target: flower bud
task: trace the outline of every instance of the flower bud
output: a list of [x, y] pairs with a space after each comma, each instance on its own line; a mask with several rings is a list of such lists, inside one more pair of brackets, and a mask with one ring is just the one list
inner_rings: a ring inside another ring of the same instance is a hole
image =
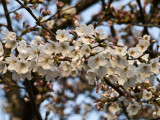
[[76, 20], [75, 19], [74, 24], [77, 28], [78, 27], [80, 26], [78, 21]]

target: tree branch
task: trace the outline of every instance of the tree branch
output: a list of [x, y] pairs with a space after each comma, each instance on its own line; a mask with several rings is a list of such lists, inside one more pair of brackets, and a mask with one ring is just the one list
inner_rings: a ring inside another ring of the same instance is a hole
[[0, 22], [0, 27], [3, 27], [1, 26], [8, 28], [8, 26], [4, 24], [1, 24]]
[[35, 115], [37, 120], [42, 120], [40, 113], [36, 105], [35, 100], [33, 93], [32, 84], [31, 86], [31, 81], [27, 80], [26, 81], [26, 89], [28, 93], [32, 107], [32, 108], [35, 113]]
[[35, 19], [37, 25], [38, 23], [39, 26], [43, 26], [41, 27], [43, 28], [47, 31], [53, 36], [55, 36], [55, 34], [41, 23], [36, 17], [33, 13], [31, 9], [23, 4], [18, 0], [16, 0], [19, 4], [29, 12], [31, 16]]
[[[143, 24], [147, 23], [145, 22], [145, 18], [141, 4], [141, 1], [140, 0], [136, 0], [138, 5], [140, 9], [140, 13], [142, 22]], [[147, 34], [148, 34], [148, 30], [146, 26], [144, 28], [144, 33]]]
[[6, 19], [7, 19], [7, 23], [8, 27], [6, 27], [10, 30], [8, 31], [13, 31], [13, 30], [10, 17], [9, 14], [7, 7], [7, 5], [6, 0], [1, 0], [4, 10]]
[[110, 7], [111, 4], [113, 0], [109, 0], [109, 3], [107, 8], [105, 12], [103, 17], [97, 22], [98, 23], [94, 25], [95, 28], [104, 20], [109, 11]]
[[120, 87], [115, 86], [113, 83], [108, 80], [110, 79], [108, 79], [105, 77], [104, 76], [105, 83], [110, 86], [116, 91], [118, 92], [120, 96], [125, 96], [125, 93], [120, 89], [118, 88]]

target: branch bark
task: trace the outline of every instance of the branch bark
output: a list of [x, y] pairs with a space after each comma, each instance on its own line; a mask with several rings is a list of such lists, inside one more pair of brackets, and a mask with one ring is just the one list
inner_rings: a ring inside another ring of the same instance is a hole
[[31, 81], [27, 80], [26, 81], [26, 89], [28, 93], [32, 107], [33, 111], [35, 112], [35, 116], [37, 120], [42, 120], [40, 113], [37, 106], [35, 102], [35, 97], [34, 99], [33, 91], [31, 83]]
[[114, 0], [109, 0], [109, 3], [104, 15], [97, 23], [97, 25], [96, 23], [94, 27], [96, 28], [104, 19], [105, 19], [107, 14], [108, 14], [111, 4], [113, 1]]
[[110, 86], [116, 91], [118, 92], [120, 96], [125, 96], [124, 90], [123, 92], [119, 87], [118, 87], [115, 85], [110, 81], [108, 81], [110, 80], [104, 77], [105, 83]]
[[29, 12], [31, 16], [35, 19], [36, 23], [37, 24], [43, 28], [47, 31], [53, 36], [55, 36], [55, 34], [41, 23], [33, 13], [31, 9], [23, 4], [18, 0], [16, 0], [19, 4]]
[[6, 0], [1, 0], [4, 10], [6, 19], [7, 19], [7, 24], [9, 31], [13, 31], [12, 25], [10, 17], [7, 6]]
[[[140, 0], [136, 0], [138, 5], [140, 9], [140, 13], [142, 22], [144, 25], [146, 23], [144, 13], [141, 5], [141, 1]], [[149, 34], [148, 31], [147, 26], [144, 26], [144, 34]]]

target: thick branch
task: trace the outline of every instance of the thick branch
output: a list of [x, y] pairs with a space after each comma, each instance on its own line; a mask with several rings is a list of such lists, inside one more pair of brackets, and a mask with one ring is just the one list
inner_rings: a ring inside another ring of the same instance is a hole
[[7, 5], [6, 0], [1, 0], [4, 10], [6, 19], [7, 19], [7, 23], [9, 31], [13, 31], [13, 30], [10, 17], [9, 14], [7, 7]]
[[77, 14], [78, 14], [84, 10], [88, 8], [99, 1], [100, 0], [81, 0], [84, 1], [80, 3], [77, 7]]
[[23, 4], [18, 0], [16, 0], [19, 4], [29, 12], [31, 16], [35, 19], [37, 25], [38, 23], [39, 26], [43, 26], [41, 27], [43, 28], [47, 31], [53, 36], [55, 36], [55, 34], [41, 23], [36, 17], [33, 13], [31, 9]]
[[35, 115], [37, 120], [42, 120], [40, 113], [36, 105], [35, 100], [33, 93], [32, 84], [31, 86], [31, 81], [27, 80], [26, 81], [26, 89], [28, 93], [32, 107], [32, 108], [35, 113]]
[[126, 94], [120, 89], [118, 88], [120, 87], [115, 86], [112, 82], [108, 81], [110, 80], [104, 77], [105, 83], [113, 88], [114, 90], [118, 92], [120, 96], [124, 96]]
[[128, 120], [131, 120], [126, 110], [126, 108], [124, 104], [124, 102], [122, 102], [122, 106], [124, 113]]

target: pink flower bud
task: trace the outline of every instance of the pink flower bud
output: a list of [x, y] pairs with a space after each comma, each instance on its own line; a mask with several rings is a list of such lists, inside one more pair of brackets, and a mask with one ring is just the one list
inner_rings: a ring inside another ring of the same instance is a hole
[[76, 20], [75, 19], [74, 24], [77, 28], [78, 27], [80, 26], [78, 21]]

